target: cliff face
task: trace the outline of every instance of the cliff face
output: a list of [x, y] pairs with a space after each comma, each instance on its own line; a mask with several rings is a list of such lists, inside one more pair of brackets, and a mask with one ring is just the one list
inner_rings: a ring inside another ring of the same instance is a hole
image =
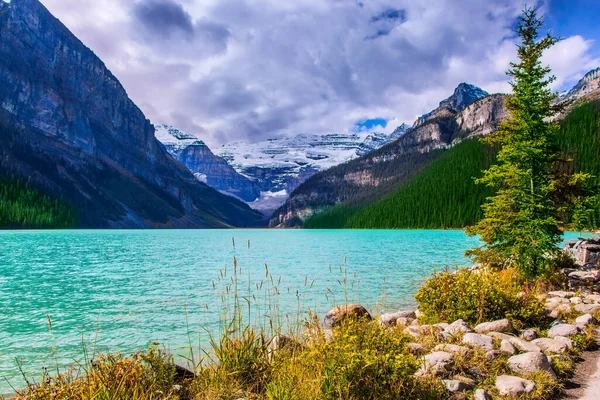
[[0, 2], [0, 102], [1, 169], [26, 179], [57, 196], [62, 196], [75, 207], [81, 226], [108, 227], [213, 227], [258, 225], [261, 217], [244, 204], [230, 197], [222, 195], [195, 179], [191, 173], [170, 157], [154, 136], [154, 128], [139, 109], [128, 97], [123, 87], [99, 59], [73, 35], [36, 0], [14, 0], [8, 4]]
[[254, 182], [240, 174], [223, 159], [215, 155], [205, 143], [196, 136], [183, 132], [176, 128], [166, 125], [156, 125], [156, 136], [170, 154], [189, 169], [197, 179], [207, 184], [218, 191], [234, 196], [248, 202], [252, 202], [260, 196], [260, 192]]
[[[271, 227], [281, 227], [301, 225], [302, 221], [316, 212], [342, 202], [351, 203], [380, 197], [411, 177], [443, 150], [466, 138], [488, 134], [494, 130], [497, 122], [508, 116], [503, 95], [489, 95], [467, 104], [466, 96], [460, 95], [466, 84], [462, 84], [456, 90], [454, 95], [441, 103], [440, 107], [416, 121], [413, 127], [397, 140], [358, 159], [315, 175], [295, 191], [281, 208], [274, 213], [270, 222]], [[481, 90], [473, 89], [472, 85], [467, 85], [471, 93], [483, 94]]]

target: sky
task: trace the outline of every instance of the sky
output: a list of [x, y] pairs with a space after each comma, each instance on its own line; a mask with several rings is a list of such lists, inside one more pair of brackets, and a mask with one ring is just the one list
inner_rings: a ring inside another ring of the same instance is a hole
[[[41, 0], [44, 5], [101, 58], [152, 122], [169, 124], [199, 136], [213, 148], [227, 142], [241, 140], [251, 142], [300, 133], [318, 133], [372, 131], [391, 132], [403, 122], [412, 124], [417, 117], [433, 109], [463, 81], [477, 85], [489, 92], [506, 92], [510, 90], [505, 72], [510, 61], [515, 59], [515, 21], [525, 4], [522, 0], [105, 0]], [[557, 76], [554, 89], [561, 91], [570, 88], [588, 71], [600, 66], [600, 0], [537, 0], [547, 28], [564, 38], [543, 57]]]

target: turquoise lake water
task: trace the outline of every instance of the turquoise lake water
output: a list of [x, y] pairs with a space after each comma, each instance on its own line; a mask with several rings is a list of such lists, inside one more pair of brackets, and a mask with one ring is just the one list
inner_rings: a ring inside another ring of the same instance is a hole
[[[147, 348], [154, 340], [166, 346], [176, 355], [189, 356], [188, 337], [196, 347], [207, 339], [200, 332], [217, 330], [223, 305], [220, 295], [227, 292], [223, 282], [230, 282], [235, 257], [239, 276], [239, 292], [249, 296], [255, 304], [266, 304], [266, 264], [279, 293], [275, 300], [282, 314], [295, 321], [299, 309], [302, 314], [309, 308], [321, 317], [336, 302], [350, 301], [359, 302], [375, 313], [414, 306], [414, 296], [419, 286], [432, 271], [447, 266], [466, 266], [470, 261], [463, 256], [465, 250], [477, 246], [477, 240], [458, 231], [249, 230], [187, 230], [91, 231], [0, 231], [0, 394], [10, 394], [12, 386], [23, 387], [24, 381], [17, 369], [17, 358], [32, 381], [38, 378], [43, 366], [56, 371], [55, 353], [61, 368], [82, 359], [82, 334], [90, 349], [95, 345], [100, 351], [129, 353]], [[345, 297], [341, 271], [347, 271], [347, 293]], [[52, 319], [53, 335], [49, 332], [47, 314]], [[218, 280], [226, 267], [227, 275], [223, 281]]]

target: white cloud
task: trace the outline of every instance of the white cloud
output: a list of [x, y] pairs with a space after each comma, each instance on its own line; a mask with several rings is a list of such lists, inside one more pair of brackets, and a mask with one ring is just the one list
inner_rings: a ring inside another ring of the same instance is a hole
[[[153, 122], [174, 124], [184, 130], [199, 133], [212, 147], [234, 139], [260, 140], [268, 137], [305, 132], [350, 131], [357, 120], [382, 117], [392, 121], [386, 130], [392, 130], [403, 121], [410, 123], [419, 115], [433, 108], [462, 81], [473, 83], [490, 92], [509, 90], [504, 72], [515, 55], [512, 27], [523, 5], [523, 0], [431, 0], [424, 4], [410, 0], [331, 1], [313, 0], [41, 0], [48, 8], [101, 57], [123, 84], [132, 98]], [[599, 63], [588, 56], [591, 43], [578, 35], [559, 43], [546, 57], [558, 77], [557, 87], [573, 81]]]

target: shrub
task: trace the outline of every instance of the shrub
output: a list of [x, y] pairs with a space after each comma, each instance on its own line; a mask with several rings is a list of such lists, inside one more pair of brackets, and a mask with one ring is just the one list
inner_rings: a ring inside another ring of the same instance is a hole
[[520, 321], [539, 323], [543, 310], [543, 306], [517, 272], [511, 269], [498, 272], [487, 270], [476, 270], [462, 269], [452, 272], [447, 271], [435, 274], [421, 287], [416, 296], [417, 301], [426, 321], [433, 323], [443, 321], [453, 322], [458, 319], [462, 319], [472, 324], [505, 318]]

